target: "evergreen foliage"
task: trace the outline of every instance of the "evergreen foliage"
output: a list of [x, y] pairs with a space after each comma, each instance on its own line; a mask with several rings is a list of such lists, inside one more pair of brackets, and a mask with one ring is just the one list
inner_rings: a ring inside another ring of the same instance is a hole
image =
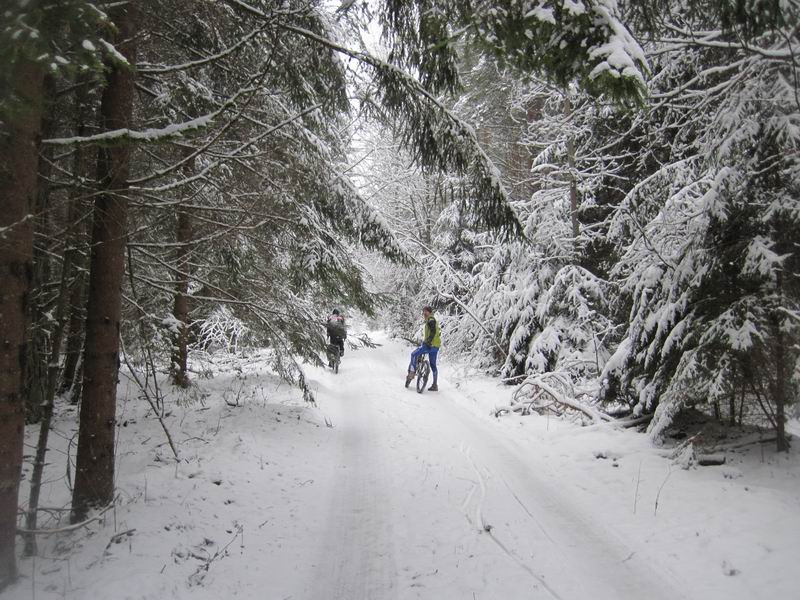
[[[445, 347], [467, 354], [472, 363], [512, 379], [553, 372], [619, 409], [620, 402], [636, 414], [654, 415], [649, 434], [660, 440], [675, 415], [688, 406], [730, 407], [730, 420], [763, 422], [777, 429], [781, 447], [786, 405], [796, 402], [798, 390], [797, 246], [788, 241], [800, 235], [797, 206], [797, 68], [792, 58], [797, 18], [795, 5], [772, 2], [621, 3], [621, 13], [644, 48], [641, 62], [650, 64], [649, 99], [643, 109], [619, 112], [575, 71], [561, 79], [548, 67], [549, 80], [519, 77], [520, 62], [501, 61], [508, 69], [496, 69], [495, 52], [514, 47], [513, 35], [501, 44], [504, 19], [511, 14], [502, 3], [471, 49], [458, 55], [464, 89], [453, 110], [476, 124], [476, 138], [499, 169], [498, 178], [512, 194], [514, 208], [524, 225], [525, 240], [504, 241], [454, 208], [444, 209], [421, 259], [427, 277], [416, 285], [413, 301], [427, 303], [432, 298], [449, 309]], [[464, 11], [449, 20], [453, 38], [465, 38]], [[399, 9], [405, 24], [425, 21], [413, 9]], [[506, 22], [521, 30], [527, 22], [518, 16]], [[554, 15], [565, 7], [560, 3], [547, 3]], [[569, 206], [574, 188], [578, 207]], [[578, 220], [578, 237], [569, 227]], [[446, 16], [431, 10], [432, 19]], [[583, 81], [583, 89], [568, 86]]]
[[[129, 226], [107, 243], [126, 242], [122, 339], [132, 365], [164, 363], [185, 351], [190, 336], [198, 348], [255, 344], [271, 347], [278, 370], [313, 399], [302, 371], [301, 361], [320, 362], [324, 315], [331, 303], [369, 315], [385, 304], [396, 327], [411, 336], [419, 306], [433, 303], [441, 315], [445, 345], [507, 380], [536, 382], [543, 372], [636, 414], [653, 415], [650, 433], [657, 441], [686, 406], [729, 407], [730, 420], [766, 422], [777, 430], [779, 448], [786, 448], [785, 414], [800, 390], [800, 120], [797, 3], [774, 0], [645, 0], [502, 0], [476, 3], [459, 0], [385, 0], [379, 4], [345, 2], [337, 11], [321, 0], [290, 3], [265, 0], [141, 0], [135, 29], [139, 58], [128, 61], [112, 43], [120, 23], [100, 5], [78, 0], [11, 2], [0, 14], [0, 137], [6, 154], [1, 169], [16, 216], [0, 234], [23, 233], [25, 262], [5, 267], [18, 274], [20, 307], [32, 298], [31, 314], [12, 315], [21, 328], [30, 319], [29, 404], [44, 406], [37, 395], [56, 367], [67, 319], [72, 359], [85, 328], [85, 273], [92, 250], [88, 243], [89, 202], [97, 196], [123, 203]], [[135, 78], [135, 98], [118, 98], [119, 126], [94, 115], [118, 75]], [[384, 56], [361, 38], [374, 10], [389, 48]], [[103, 170], [111, 154], [131, 173], [109, 190], [114, 174]], [[17, 153], [11, 133], [19, 125], [31, 142]], [[82, 382], [74, 359], [61, 388]], [[373, 272], [377, 254], [391, 264], [382, 274]], [[27, 283], [29, 258], [36, 257], [33, 290]], [[13, 555], [7, 555], [0, 579], [13, 573]], [[8, 167], [25, 153], [28, 163]]]

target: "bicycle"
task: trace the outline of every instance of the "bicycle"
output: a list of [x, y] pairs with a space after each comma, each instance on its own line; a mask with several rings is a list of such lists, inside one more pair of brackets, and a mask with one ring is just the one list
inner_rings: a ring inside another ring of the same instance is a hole
[[329, 343], [327, 346], [326, 352], [329, 364], [332, 369], [334, 373], [338, 374], [339, 367], [341, 360], [341, 355], [339, 346], [337, 344]]
[[416, 368], [416, 388], [418, 393], [421, 394], [425, 391], [430, 373], [430, 365], [427, 353], [423, 353], [417, 357]]

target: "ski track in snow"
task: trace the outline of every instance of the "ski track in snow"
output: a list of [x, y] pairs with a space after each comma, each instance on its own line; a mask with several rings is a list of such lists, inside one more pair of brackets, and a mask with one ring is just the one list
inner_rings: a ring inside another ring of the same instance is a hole
[[442, 392], [421, 394], [403, 387], [405, 356], [398, 354], [399, 345], [390, 342], [385, 348], [346, 355], [339, 375], [319, 372], [309, 380], [316, 385], [320, 409], [334, 424], [328, 452], [338, 470], [328, 497], [329, 508], [310, 579], [312, 588], [291, 597], [351, 600], [410, 598], [448, 598], [635, 599], [685, 598], [675, 582], [656, 572], [599, 523], [600, 519], [581, 513], [558, 488], [559, 482], [529, 453], [525, 454], [491, 425], [460, 407], [455, 397], [459, 393], [442, 380]]

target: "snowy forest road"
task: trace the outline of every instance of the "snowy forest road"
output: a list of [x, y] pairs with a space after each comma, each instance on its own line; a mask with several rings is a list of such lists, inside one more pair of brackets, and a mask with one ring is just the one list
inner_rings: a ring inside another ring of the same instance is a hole
[[604, 522], [601, 514], [588, 514], [570, 502], [559, 479], [535, 454], [503, 436], [489, 421], [466, 410], [459, 390], [448, 386], [446, 374], [440, 383], [443, 392], [419, 394], [402, 386], [408, 349], [389, 341], [382, 348], [346, 355], [340, 374], [320, 373], [310, 379], [317, 390], [320, 408], [333, 425], [324, 451], [333, 474], [327, 485], [318, 487], [316, 501], [329, 506], [304, 590], [291, 597], [369, 600], [419, 598], [484, 600], [489, 599], [677, 599], [686, 597], [676, 579], [631, 551]]

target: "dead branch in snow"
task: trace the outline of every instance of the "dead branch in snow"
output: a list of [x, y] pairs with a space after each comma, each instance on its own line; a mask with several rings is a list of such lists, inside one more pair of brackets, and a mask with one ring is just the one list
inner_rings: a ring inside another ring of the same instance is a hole
[[145, 398], [150, 405], [166, 436], [168, 442], [176, 460], [180, 460], [178, 452], [175, 446], [171, 435], [167, 427], [163, 417], [156, 404], [150, 396], [147, 388], [139, 378], [128, 359], [122, 339], [120, 339], [121, 348], [124, 361], [133, 379], [142, 392]]
[[93, 522], [101, 519], [105, 513], [115, 506], [118, 499], [118, 495], [105, 507], [96, 515], [83, 521], [59, 528], [47, 529], [35, 529], [17, 528], [17, 533], [25, 535], [53, 535], [55, 534], [71, 532], [86, 526]]
[[[615, 422], [614, 418], [576, 399], [574, 391], [569, 381], [555, 373], [529, 375], [514, 393], [511, 408], [515, 412], [522, 412], [522, 414], [528, 414], [533, 410], [540, 412], [544, 410], [553, 410], [553, 405], [559, 405], [568, 409], [575, 410], [589, 417], [595, 424], [603, 422]], [[503, 412], [506, 408], [501, 408], [496, 411], [496, 417]], [[540, 404], [541, 399], [547, 399], [548, 403], [544, 405]]]
[[629, 428], [634, 427], [648, 423], [652, 420], [653, 416], [652, 414], [649, 414], [638, 417], [632, 418], [627, 418], [616, 421], [616, 425], [625, 428]]
[[105, 549], [106, 551], [114, 544], [118, 544], [122, 542], [125, 538], [130, 537], [137, 531], [133, 528], [112, 535]]
[[203, 560], [203, 564], [198, 567], [193, 574], [189, 576], [189, 581], [191, 585], [196, 585], [201, 583], [213, 562], [227, 555], [227, 550], [240, 535], [243, 537], [243, 525], [239, 524], [237, 526], [234, 534], [230, 541], [223, 547], [219, 549], [211, 556], [207, 558], [203, 558], [196, 554], [192, 554], [197, 558]]

